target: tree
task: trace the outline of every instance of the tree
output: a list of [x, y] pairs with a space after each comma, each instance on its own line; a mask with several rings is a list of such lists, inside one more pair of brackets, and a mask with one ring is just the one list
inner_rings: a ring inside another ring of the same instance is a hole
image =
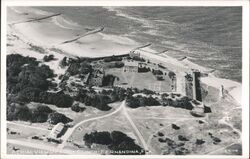
[[43, 58], [44, 63], [45, 62], [50, 62], [48, 61], [54, 60], [54, 55], [50, 54], [52, 55], [45, 55]]
[[84, 141], [87, 146], [91, 146], [94, 142], [96, 144], [107, 145], [110, 150], [112, 150], [112, 152], [111, 154], [121, 155], [138, 154], [145, 154], [145, 152], [141, 147], [136, 144], [135, 145], [134, 139], [131, 138], [125, 134], [119, 131], [114, 131], [110, 133], [106, 131], [99, 132], [95, 131], [89, 134], [85, 134], [83, 138]]
[[80, 63], [80, 68], [79, 72], [83, 74], [87, 74], [91, 72], [92, 68], [92, 67], [89, 62], [85, 61], [84, 61]]
[[170, 71], [168, 74], [168, 75], [170, 79], [174, 79], [176, 75], [174, 72]]
[[60, 66], [63, 68], [68, 65], [67, 61], [67, 57], [64, 57], [60, 62]]
[[61, 122], [64, 123], [64, 124], [69, 122], [73, 120], [67, 117], [63, 114], [55, 112], [56, 113], [50, 113], [48, 116], [48, 120], [47, 120], [49, 123], [54, 125]]
[[78, 63], [72, 63], [69, 67], [67, 71], [68, 73], [69, 71], [70, 75], [74, 76], [75, 75], [79, 73], [80, 64]]
[[46, 122], [48, 118], [48, 114], [52, 113], [54, 111], [52, 110], [47, 106], [46, 106], [39, 104], [37, 107], [30, 110], [31, 112], [31, 119], [29, 119], [33, 122], [40, 122], [38, 123]]
[[7, 120], [16, 120], [29, 121], [30, 119], [31, 113], [29, 109], [26, 105], [22, 105], [17, 103], [13, 103], [7, 106]]
[[76, 112], [80, 112], [84, 111], [84, 108], [81, 108], [79, 105], [79, 103], [75, 103], [77, 104], [73, 104], [71, 107], [71, 110]]

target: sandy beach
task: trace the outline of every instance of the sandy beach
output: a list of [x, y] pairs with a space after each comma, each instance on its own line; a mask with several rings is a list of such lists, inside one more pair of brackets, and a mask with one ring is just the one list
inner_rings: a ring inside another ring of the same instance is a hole
[[[7, 34], [8, 32], [8, 44], [11, 46], [7, 48], [7, 54], [18, 53], [27, 56], [36, 57], [40, 61], [44, 57], [44, 53], [38, 53], [35, 51], [30, 49], [30, 44], [43, 48], [47, 54], [53, 54], [57, 60], [45, 63], [59, 75], [64, 74], [65, 70], [59, 67], [59, 61], [66, 55], [85, 57], [95, 57], [125, 54], [134, 48], [135, 48], [141, 45], [130, 38], [114, 35], [109, 35], [101, 32], [81, 38], [76, 42], [64, 44], [60, 44], [64, 41], [71, 39], [88, 32], [85, 28], [79, 25], [75, 22], [70, 22], [59, 16], [37, 22], [27, 23], [21, 23], [13, 25], [8, 25]], [[193, 63], [187, 59], [180, 61], [165, 54], [157, 55], [150, 52], [156, 52], [148, 47], [141, 55], [146, 58], [154, 60], [165, 65], [172, 70], [185, 72], [194, 69], [200, 70], [202, 72], [212, 70]], [[219, 78], [212, 75], [207, 76], [209, 77], [200, 78], [202, 82], [210, 86], [220, 89], [221, 85], [223, 85], [230, 95], [241, 105], [241, 90], [242, 88], [241, 83], [236, 82], [226, 79]], [[8, 13], [8, 24], [11, 24], [29, 19], [33, 17], [41, 17], [50, 14], [44, 11], [40, 11], [35, 9], [31, 9], [26, 7], [15, 9], [13, 6]], [[61, 53], [51, 50], [52, 47], [61, 51]]]

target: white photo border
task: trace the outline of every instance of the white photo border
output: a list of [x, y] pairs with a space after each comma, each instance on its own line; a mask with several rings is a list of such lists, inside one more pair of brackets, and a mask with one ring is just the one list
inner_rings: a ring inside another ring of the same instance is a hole
[[187, 1], [181, 0], [174, 1], [172, 0], [156, 0], [152, 1], [136, 0], [80, 0], [76, 1], [46, 0], [3, 0], [1, 10], [1, 158], [25, 159], [34, 158], [34, 155], [13, 155], [7, 154], [7, 148], [6, 117], [6, 34], [7, 15], [6, 8], [9, 6], [237, 6], [242, 7], [242, 156], [218, 155], [190, 155], [184, 156], [164, 155], [146, 155], [140, 156], [108, 155], [102, 156], [104, 155], [35, 155], [35, 158], [39, 159], [42, 158], [57, 158], [59, 159], [64, 158], [68, 158], [72, 159], [77, 158], [86, 158], [90, 159], [94, 158], [119, 159], [127, 158], [129, 159], [134, 158], [138, 159], [143, 158], [152, 158], [157, 159], [164, 158], [198, 158], [196, 159], [211, 158], [231, 159], [248, 158], [249, 156], [249, 1], [247, 0], [223, 1], [225, 0], [197, 0], [193, 1], [185, 0]]

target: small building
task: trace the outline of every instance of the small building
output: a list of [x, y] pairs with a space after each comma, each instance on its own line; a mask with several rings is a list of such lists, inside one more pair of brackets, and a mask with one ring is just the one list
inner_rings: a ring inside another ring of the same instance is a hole
[[131, 51], [129, 54], [130, 58], [140, 58], [140, 52], [137, 50], [133, 50], [135, 51]]
[[64, 128], [64, 124], [60, 122], [61, 123], [56, 124], [51, 131], [49, 135], [49, 138], [51, 138], [55, 139], [59, 137], [61, 135]]
[[124, 63], [123, 71], [126, 72], [138, 72], [138, 69], [139, 65], [137, 61], [130, 60], [126, 60]]

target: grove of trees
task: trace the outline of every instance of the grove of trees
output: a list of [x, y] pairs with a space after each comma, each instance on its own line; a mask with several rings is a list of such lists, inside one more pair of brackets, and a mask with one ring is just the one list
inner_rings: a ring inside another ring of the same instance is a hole
[[118, 155], [140, 155], [145, 154], [145, 151], [138, 145], [133, 141], [135, 140], [129, 137], [125, 134], [119, 131], [113, 131], [110, 133], [111, 132], [104, 131], [100, 132], [94, 131], [89, 134], [85, 134], [83, 138], [83, 141], [84, 139], [86, 145], [90, 147], [93, 144], [98, 144], [107, 145], [110, 150], [112, 150], [111, 153], [111, 154]]
[[147, 97], [142, 96], [138, 95], [139, 96], [128, 96], [126, 102], [127, 106], [128, 106], [132, 108], [137, 108], [143, 106], [155, 106], [160, 105], [159, 101], [151, 96]]

